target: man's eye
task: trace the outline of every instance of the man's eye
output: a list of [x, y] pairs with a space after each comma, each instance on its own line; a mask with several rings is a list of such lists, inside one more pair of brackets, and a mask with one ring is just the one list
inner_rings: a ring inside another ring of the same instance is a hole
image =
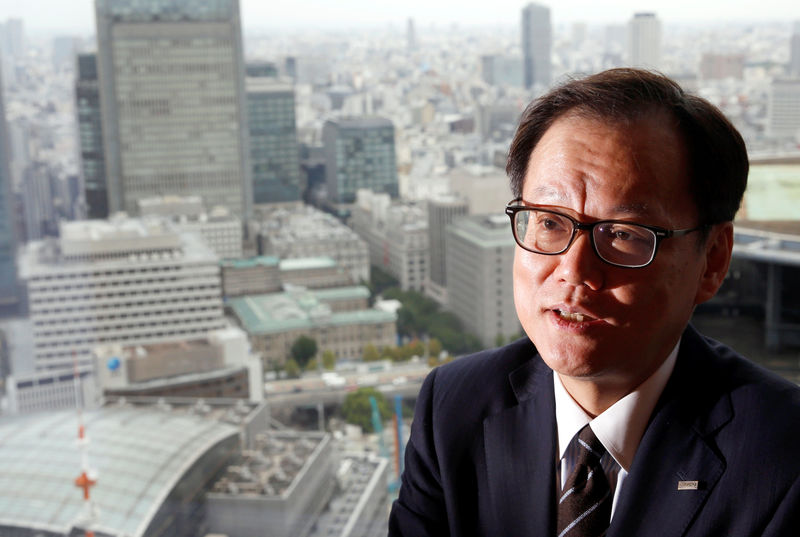
[[618, 230], [614, 232], [614, 238], [620, 240], [626, 241], [631, 239], [632, 237], [630, 233], [626, 231]]

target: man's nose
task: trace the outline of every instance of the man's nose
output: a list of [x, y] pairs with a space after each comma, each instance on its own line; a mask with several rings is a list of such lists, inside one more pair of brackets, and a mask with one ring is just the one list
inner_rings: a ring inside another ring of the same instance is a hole
[[574, 240], [565, 253], [559, 255], [559, 263], [556, 269], [556, 274], [560, 281], [576, 286], [586, 286], [593, 290], [599, 290], [604, 284], [604, 274], [603, 269], [605, 264], [596, 254], [591, 243], [590, 231], [579, 230]]

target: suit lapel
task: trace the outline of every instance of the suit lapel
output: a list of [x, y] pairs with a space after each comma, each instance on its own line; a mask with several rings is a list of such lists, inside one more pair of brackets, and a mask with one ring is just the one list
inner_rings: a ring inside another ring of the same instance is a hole
[[724, 472], [725, 464], [712, 447], [709, 437], [732, 418], [732, 409], [729, 397], [718, 393], [712, 381], [713, 373], [708, 364], [713, 358], [710, 351], [690, 327], [684, 336], [675, 370], [655, 410], [637, 451], [632, 467], [620, 495], [608, 537], [651, 534], [655, 530], [658, 535], [666, 537], [682, 537]]
[[556, 454], [555, 415], [552, 372], [537, 356], [513, 372], [509, 377], [518, 404], [484, 419], [484, 444], [485, 448], [489, 499], [495, 518], [491, 527], [498, 528], [497, 535], [549, 535], [555, 532], [555, 466]]

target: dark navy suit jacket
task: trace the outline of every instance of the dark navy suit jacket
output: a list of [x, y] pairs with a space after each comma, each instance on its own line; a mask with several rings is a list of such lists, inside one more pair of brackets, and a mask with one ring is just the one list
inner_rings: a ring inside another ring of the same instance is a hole
[[[623, 487], [607, 537], [800, 536], [800, 389], [690, 328], [684, 332], [675, 369], [651, 417]], [[421, 389], [407, 449], [401, 489], [390, 516], [389, 536], [555, 536], [557, 443], [552, 373], [526, 338], [501, 348], [481, 352], [432, 370]], [[678, 481], [698, 481], [696, 489], [678, 490]]]

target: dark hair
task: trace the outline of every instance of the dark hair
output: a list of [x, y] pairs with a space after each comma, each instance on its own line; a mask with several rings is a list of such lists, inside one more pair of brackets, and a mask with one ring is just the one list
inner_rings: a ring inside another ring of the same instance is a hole
[[621, 68], [609, 70], [580, 79], [569, 80], [530, 103], [523, 113], [509, 152], [506, 170], [509, 176], [514, 197], [520, 197], [531, 154], [546, 130], [559, 118], [570, 112], [591, 118], [621, 122], [631, 122], [657, 110], [667, 111], [675, 120], [675, 126], [683, 140], [688, 154], [691, 193], [697, 208], [701, 225], [732, 221], [740, 205], [747, 181], [749, 163], [744, 142], [740, 134], [716, 107], [704, 99], [685, 93], [677, 83], [658, 73], [638, 69]]

